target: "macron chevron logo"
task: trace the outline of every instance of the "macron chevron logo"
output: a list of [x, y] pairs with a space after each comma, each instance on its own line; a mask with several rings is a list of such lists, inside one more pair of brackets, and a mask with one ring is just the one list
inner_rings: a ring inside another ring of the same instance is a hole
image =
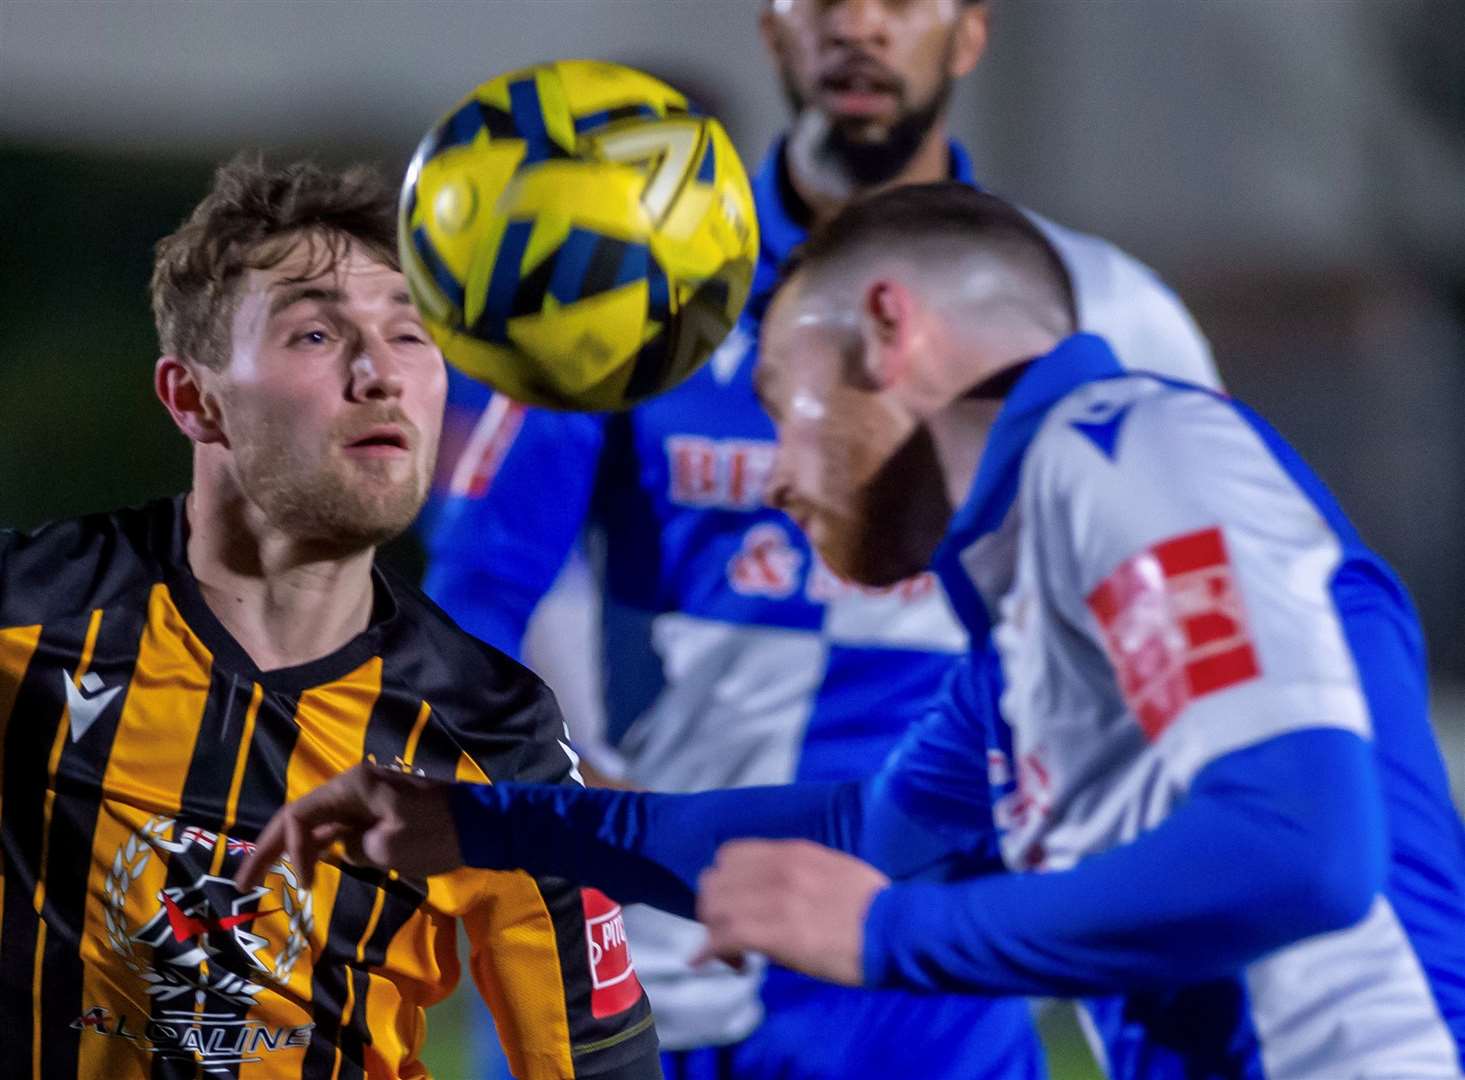
[[74, 744], [81, 739], [124, 687], [119, 686], [104, 689], [101, 677], [95, 672], [88, 672], [77, 685], [72, 674], [62, 671], [70, 722], [71, 739]]
[[1100, 414], [1095, 419], [1071, 421], [1071, 426], [1094, 443], [1103, 454], [1111, 460], [1116, 460], [1116, 447], [1122, 425], [1134, 402], [1128, 402], [1115, 406], [1106, 403], [1094, 411]]

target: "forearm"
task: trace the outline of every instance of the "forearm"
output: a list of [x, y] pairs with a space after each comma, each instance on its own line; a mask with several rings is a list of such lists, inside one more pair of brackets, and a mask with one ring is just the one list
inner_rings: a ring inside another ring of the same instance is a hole
[[864, 968], [868, 985], [997, 994], [1078, 995], [1184, 984], [1235, 971], [1266, 953], [1306, 937], [1352, 924], [1366, 911], [1383, 875], [1383, 827], [1367, 743], [1347, 733], [1320, 730], [1288, 735], [1219, 760], [1197, 777], [1188, 802], [1150, 833], [1061, 873], [996, 875], [959, 885], [913, 884], [891, 886], [876, 897], [865, 923]]
[[623, 903], [646, 903], [683, 916], [693, 915], [697, 880], [723, 842], [736, 838], [808, 839], [847, 851], [854, 850], [860, 830], [861, 798], [858, 784], [808, 784], [736, 789], [693, 794], [662, 794], [564, 786], [503, 783], [498, 785], [455, 784], [450, 797], [463, 857], [468, 865], [491, 869], [521, 869], [537, 876], [561, 877], [601, 889]]

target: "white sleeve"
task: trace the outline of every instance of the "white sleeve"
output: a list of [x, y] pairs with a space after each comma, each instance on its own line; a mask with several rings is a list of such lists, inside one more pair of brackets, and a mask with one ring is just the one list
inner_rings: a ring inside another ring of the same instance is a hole
[[564, 715], [574, 746], [589, 764], [605, 776], [623, 778], [627, 768], [618, 751], [607, 741], [605, 708], [602, 693], [601, 593], [582, 545], [577, 543], [549, 592], [538, 602], [526, 628], [523, 649], [525, 663], [550, 686]]
[[1214, 389], [1222, 386], [1208, 343], [1185, 306], [1149, 267], [1105, 240], [1061, 226], [1027, 209], [1023, 210], [1052, 243], [1067, 267], [1074, 289], [1080, 330], [1104, 336], [1125, 368], [1151, 372]]
[[[1050, 503], [1066, 519], [1053, 530], [1068, 547], [1058, 564], [1069, 577], [1067, 621], [1086, 635], [1108, 661], [1104, 678], [1185, 783], [1209, 760], [1286, 732], [1313, 727], [1337, 727], [1370, 736], [1368, 711], [1330, 583], [1343, 558], [1342, 540], [1252, 426], [1229, 402], [1201, 392], [1173, 390], [1145, 380], [1120, 380], [1117, 385], [1090, 387], [1081, 412], [1064, 405], [1045, 434], [1061, 491]], [[1108, 452], [1082, 426], [1106, 415], [1117, 427]]]

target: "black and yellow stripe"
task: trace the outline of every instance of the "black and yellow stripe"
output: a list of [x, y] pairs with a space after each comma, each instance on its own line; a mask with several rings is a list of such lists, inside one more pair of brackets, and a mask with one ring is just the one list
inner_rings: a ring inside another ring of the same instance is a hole
[[[518, 666], [463, 636], [414, 591], [382, 582], [373, 628], [333, 656], [286, 671], [260, 672], [208, 612], [184, 565], [179, 501], [143, 512], [63, 525], [57, 536], [0, 537], [0, 1061], [4, 1077], [170, 1080], [206, 1076], [364, 1078], [412, 1071], [424, 1037], [423, 1008], [445, 996], [458, 976], [454, 920], [461, 919], [473, 943], [473, 967], [521, 1078], [570, 1077], [594, 1064], [599, 1047], [639, 1038], [655, 1054], [646, 1002], [608, 1021], [590, 1014], [590, 977], [578, 890], [521, 875], [463, 871], [424, 883], [332, 864], [321, 868], [307, 903], [241, 898], [230, 884], [246, 846], [277, 808], [364, 759], [445, 779], [558, 779], [568, 770], [555, 743], [560, 721], [541, 685]], [[275, 960], [292, 934], [303, 950], [282, 979], [224, 947], [221, 898], [245, 909], [251, 943]], [[12, 580], [42, 580], [54, 565], [43, 598], [9, 587]], [[73, 728], [68, 702], [91, 702], [116, 689]]]

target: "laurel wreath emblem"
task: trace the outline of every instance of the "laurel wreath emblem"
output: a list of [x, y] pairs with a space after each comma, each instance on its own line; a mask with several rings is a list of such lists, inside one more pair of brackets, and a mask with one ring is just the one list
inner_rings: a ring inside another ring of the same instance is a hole
[[[164, 816], [153, 816], [131, 835], [117, 851], [103, 882], [106, 903], [103, 911], [107, 941], [129, 970], [150, 984], [171, 984], [178, 980], [158, 973], [139, 953], [130, 935], [125, 912], [126, 897], [139, 879], [158, 848], [171, 841], [177, 819]], [[280, 986], [287, 982], [314, 929], [313, 895], [302, 888], [292, 866], [283, 860], [273, 868], [284, 878], [285, 886], [279, 892], [282, 909], [287, 918], [288, 930], [283, 948], [269, 963], [265, 975]], [[227, 843], [226, 837], [220, 836], [215, 843]]]

